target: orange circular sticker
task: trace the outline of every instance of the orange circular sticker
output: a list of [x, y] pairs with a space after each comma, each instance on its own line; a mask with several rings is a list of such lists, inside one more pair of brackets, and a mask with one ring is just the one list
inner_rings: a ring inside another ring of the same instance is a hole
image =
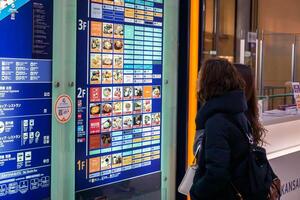
[[55, 116], [58, 122], [63, 124], [68, 122], [70, 120], [72, 113], [72, 101], [69, 95], [67, 95], [63, 94], [58, 97], [55, 104]]

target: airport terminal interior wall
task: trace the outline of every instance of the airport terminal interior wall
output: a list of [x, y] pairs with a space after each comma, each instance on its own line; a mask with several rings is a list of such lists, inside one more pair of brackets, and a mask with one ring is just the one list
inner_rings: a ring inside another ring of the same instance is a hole
[[[258, 7], [259, 13], [258, 22], [259, 30], [262, 30], [266, 33], [300, 33], [300, 11], [299, 13], [300, 1], [298, 0], [258, 0]], [[292, 35], [285, 34], [281, 34], [276, 36], [271, 36], [265, 37], [265, 46], [266, 50], [265, 59], [265, 85], [276, 86], [283, 86], [286, 81], [290, 80], [291, 74], [291, 44], [295, 41], [295, 37]], [[300, 63], [299, 59], [296, 59], [296, 80], [300, 82]], [[300, 34], [296, 39], [296, 41], [299, 45], [296, 46], [296, 57], [300, 58]]]
[[300, 11], [299, 13], [300, 1], [298, 0], [259, 0], [259, 27], [260, 29], [268, 32], [287, 33], [300, 33]]

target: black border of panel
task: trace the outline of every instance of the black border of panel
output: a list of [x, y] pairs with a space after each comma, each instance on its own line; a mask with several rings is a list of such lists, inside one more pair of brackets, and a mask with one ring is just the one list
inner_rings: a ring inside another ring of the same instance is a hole
[[[189, 51], [190, 17], [190, 0], [180, 0], [179, 13], [179, 31], [178, 29], [179, 38], [178, 53], [179, 51], [178, 62], [178, 94], [177, 98], [178, 102], [177, 107], [177, 147], [176, 172], [176, 191], [185, 173], [186, 168], [187, 154], [187, 144], [188, 122], [188, 105], [189, 67]], [[185, 200], [187, 197], [177, 192], [176, 193], [176, 200]]]

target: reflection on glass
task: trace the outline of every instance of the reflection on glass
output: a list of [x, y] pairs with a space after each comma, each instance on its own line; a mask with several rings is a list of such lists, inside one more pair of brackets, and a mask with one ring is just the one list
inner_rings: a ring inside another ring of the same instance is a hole
[[287, 105], [291, 105], [293, 103], [293, 99], [291, 95], [290, 96], [291, 89], [289, 85], [292, 80], [292, 47], [294, 43], [294, 36], [289, 34], [264, 34], [263, 61], [263, 95], [268, 97], [268, 110], [280, 109], [284, 109]]
[[235, 7], [236, 5], [235, 0], [206, 0], [205, 3], [204, 26], [204, 39], [203, 56], [204, 60], [212, 57], [213, 56], [217, 56], [226, 58], [233, 61], [234, 59], [234, 49], [235, 27]]

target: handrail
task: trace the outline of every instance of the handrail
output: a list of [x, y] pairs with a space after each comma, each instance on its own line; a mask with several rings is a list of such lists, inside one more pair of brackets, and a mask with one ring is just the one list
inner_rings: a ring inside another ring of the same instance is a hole
[[286, 97], [293, 96], [293, 93], [287, 93], [283, 94], [278, 94], [272, 95], [262, 96], [258, 96], [258, 100], [259, 98], [260, 100], [273, 98]]

